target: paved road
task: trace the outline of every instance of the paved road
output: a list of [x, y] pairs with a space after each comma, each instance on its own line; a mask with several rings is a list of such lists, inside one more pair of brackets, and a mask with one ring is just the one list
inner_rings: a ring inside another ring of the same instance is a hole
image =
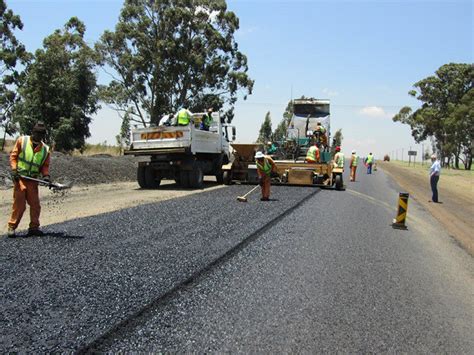
[[474, 346], [473, 323], [474, 307], [473, 266], [472, 259], [452, 241], [434, 220], [412, 200], [409, 206], [408, 231], [393, 230], [389, 225], [394, 216], [398, 188], [379, 170], [371, 176], [361, 174], [358, 182], [349, 184], [346, 192], [321, 191], [281, 220], [233, 258], [208, 273], [133, 323], [111, 334], [96, 349], [103, 351], [133, 350], [158, 351], [303, 352], [348, 352], [471, 353]]
[[233, 187], [74, 221], [50, 227], [51, 237], [20, 240], [0, 239], [0, 286], [4, 295], [0, 311], [0, 351], [49, 351], [150, 351], [333, 352], [437, 352], [468, 353], [473, 349], [474, 271], [472, 260], [424, 210], [410, 200], [408, 231], [394, 231], [389, 225], [395, 214], [398, 188], [381, 171], [371, 176], [361, 174], [359, 183], [349, 184], [345, 192], [300, 188], [279, 188], [274, 190], [275, 201], [261, 203], [254, 198], [247, 204], [235, 202], [235, 197], [248, 187]]

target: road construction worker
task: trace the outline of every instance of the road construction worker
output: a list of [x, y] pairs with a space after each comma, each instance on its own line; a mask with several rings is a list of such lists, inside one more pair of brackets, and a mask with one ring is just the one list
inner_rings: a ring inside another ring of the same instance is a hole
[[369, 154], [366, 158], [367, 174], [372, 174], [372, 167], [374, 163], [374, 158], [372, 153], [369, 153]]
[[28, 231], [28, 235], [42, 236], [43, 232], [39, 229], [40, 225], [39, 218], [41, 209], [38, 190], [38, 182], [32, 181], [21, 177], [23, 176], [42, 179], [49, 182], [50, 179], [49, 174], [50, 154], [49, 147], [43, 141], [46, 135], [46, 129], [43, 122], [38, 122], [33, 128], [31, 136], [21, 136], [16, 142], [10, 156], [10, 164], [12, 177], [14, 181], [13, 206], [11, 216], [8, 222], [8, 237], [16, 237], [15, 232], [20, 222], [26, 207], [26, 202], [30, 207], [30, 222]]
[[317, 124], [316, 128], [313, 133], [316, 139], [316, 141], [320, 141], [322, 144], [322, 145], [326, 147], [327, 145], [326, 127], [322, 126], [321, 122], [317, 122]]
[[188, 109], [184, 108], [183, 108], [177, 112], [177, 125], [182, 126], [190, 125], [189, 124], [192, 118], [192, 114]]
[[335, 149], [336, 155], [335, 153], [334, 160], [334, 167], [340, 168], [344, 168], [344, 155], [341, 151], [341, 150], [340, 146], [336, 146]]
[[275, 164], [272, 158], [268, 156], [265, 156], [262, 152], [258, 151], [255, 156], [257, 171], [258, 176], [262, 194], [261, 201], [268, 201], [270, 196], [271, 177], [277, 174], [277, 169]]
[[316, 163], [320, 161], [320, 154], [319, 149], [316, 143], [313, 144], [315, 145], [313, 145], [308, 149], [306, 157], [306, 162], [309, 163]]
[[277, 151], [277, 147], [276, 146], [273, 142], [269, 141], [268, 143], [267, 141], [267, 154], [271, 155], [275, 153]]
[[352, 150], [350, 165], [350, 181], [355, 181], [356, 177], [356, 172], [359, 158], [357, 155], [355, 150]]
[[213, 120], [212, 115], [213, 109], [211, 108], [209, 108], [207, 112], [203, 117], [201, 121], [200, 128], [202, 130], [209, 131], [209, 129], [211, 125]]

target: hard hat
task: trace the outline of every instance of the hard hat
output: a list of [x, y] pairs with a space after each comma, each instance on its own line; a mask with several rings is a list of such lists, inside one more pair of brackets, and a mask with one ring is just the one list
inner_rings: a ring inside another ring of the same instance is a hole
[[268, 140], [267, 145], [271, 145], [272, 143], [273, 142], [269, 141]]
[[336, 153], [337, 152], [341, 150], [340, 146], [336, 146], [335, 149]]
[[255, 159], [259, 159], [264, 158], [264, 154], [260, 151], [257, 151], [255, 157]]
[[355, 154], [357, 152], [354, 150], [352, 150], [352, 154]]

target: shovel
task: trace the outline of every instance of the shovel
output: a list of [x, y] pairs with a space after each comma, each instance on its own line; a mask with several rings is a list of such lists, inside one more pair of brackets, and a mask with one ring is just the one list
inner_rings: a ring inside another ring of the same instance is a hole
[[255, 190], [261, 186], [257, 185], [244, 195], [242, 196], [238, 196], [237, 199], [238, 201], [243, 202], [247, 202], [247, 196], [253, 192]]
[[40, 185], [49, 187], [50, 189], [57, 190], [62, 190], [69, 189], [72, 187], [72, 183], [63, 184], [50, 182], [43, 180], [26, 176], [22, 175], [19, 176], [23, 179], [38, 182]]

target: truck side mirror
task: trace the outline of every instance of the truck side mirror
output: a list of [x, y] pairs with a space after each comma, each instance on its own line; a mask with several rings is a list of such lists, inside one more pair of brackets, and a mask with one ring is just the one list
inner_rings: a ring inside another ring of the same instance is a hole
[[236, 128], [234, 125], [232, 128], [232, 140], [234, 141], [236, 138]]

